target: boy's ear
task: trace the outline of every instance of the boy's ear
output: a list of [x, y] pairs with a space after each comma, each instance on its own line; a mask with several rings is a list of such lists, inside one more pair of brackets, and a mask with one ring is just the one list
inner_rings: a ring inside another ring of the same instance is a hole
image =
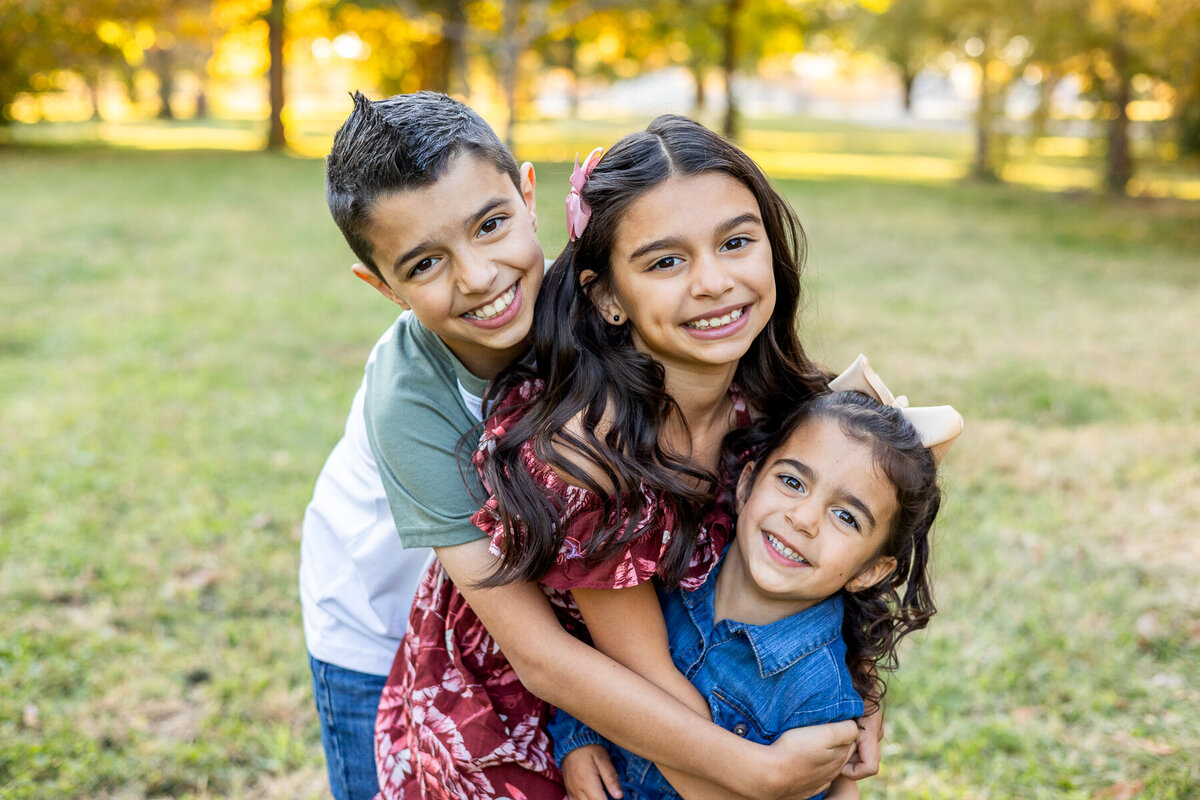
[[596, 308], [605, 322], [614, 325], [623, 325], [628, 321], [628, 317], [618, 299], [608, 292], [601, 292], [596, 284], [597, 273], [592, 270], [583, 270], [579, 276], [579, 283], [584, 292]]
[[857, 574], [845, 587], [848, 592], [857, 592], [872, 587], [891, 574], [896, 569], [896, 558], [889, 556], [879, 556]]
[[370, 285], [389, 300], [407, 311], [412, 307], [399, 296], [378, 276], [362, 263], [355, 263], [352, 267], [352, 271], [357, 277]]
[[744, 466], [740, 475], [736, 489], [736, 510], [740, 513], [746, 502], [753, 484], [754, 476], [755, 462], [751, 461]]
[[521, 194], [532, 219], [534, 230], [537, 231], [536, 199], [535, 195], [536, 179], [534, 168], [531, 162], [524, 162], [519, 167]]

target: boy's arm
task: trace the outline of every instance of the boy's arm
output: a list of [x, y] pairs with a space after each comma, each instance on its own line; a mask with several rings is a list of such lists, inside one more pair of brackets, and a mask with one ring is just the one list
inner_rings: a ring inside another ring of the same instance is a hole
[[646, 581], [633, 587], [617, 589], [575, 589], [572, 593], [595, 647], [609, 657], [660, 687], [707, 719], [712, 719], [708, 703], [691, 682], [678, 670], [671, 658], [666, 627], [660, 603], [652, 581]]
[[[817, 793], [840, 772], [858, 729], [851, 721], [788, 731], [770, 746], [755, 744], [706, 721], [666, 692], [564, 631], [541, 589], [529, 582], [484, 589], [476, 585], [491, 573], [496, 563], [484, 539], [436, 551], [445, 569], [507, 657], [525, 686], [541, 699], [570, 712], [606, 738], [661, 765], [693, 775], [745, 796], [775, 800], [805, 799]], [[646, 724], [647, 714], [652, 714], [653, 724]]]

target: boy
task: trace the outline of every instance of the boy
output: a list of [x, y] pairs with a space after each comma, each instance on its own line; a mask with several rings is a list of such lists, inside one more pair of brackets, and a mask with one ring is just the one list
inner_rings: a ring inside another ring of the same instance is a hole
[[[478, 505], [466, 495], [455, 454], [459, 439], [477, 424], [485, 382], [523, 352], [545, 261], [536, 234], [532, 165], [519, 166], [485, 122], [463, 105], [438, 94], [420, 93], [372, 103], [356, 94], [354, 111], [339, 133], [328, 162], [327, 195], [332, 214], [361, 263], [353, 267], [356, 275], [406, 310], [374, 347], [341, 439], [320, 474], [303, 525], [300, 587], [306, 637], [331, 786], [336, 800], [370, 799], [378, 792], [373, 752], [373, 728], [380, 694], [406, 624], [416, 584], [430, 553], [425, 544], [453, 545], [478, 537], [468, 520]], [[417, 467], [400, 477], [393, 469], [379, 470], [372, 447], [405, 454], [400, 463]], [[403, 550], [393, 518], [401, 522]], [[386, 498], [381, 477], [392, 485]]]
[[[378, 343], [368, 363], [362, 392], [364, 430], [401, 540], [406, 547], [434, 547], [442, 563], [531, 690], [548, 701], [568, 709], [610, 739], [656, 760], [720, 781], [728, 776], [717, 755], [742, 743], [731, 734], [703, 724], [681, 703], [563, 631], [531, 642], [512, 621], [554, 614], [543, 594], [531, 583], [481, 590], [474, 587], [495, 565], [486, 541], [468, 520], [478, 506], [476, 476], [466, 461], [480, 414], [480, 397], [487, 381], [525, 352], [544, 260], [536, 235], [533, 170], [527, 163], [520, 169], [490, 128], [469, 108], [441, 95], [423, 92], [372, 103], [356, 94], [354, 111], [338, 133], [327, 164], [327, 199], [333, 216], [360, 262], [354, 274], [406, 311]], [[823, 774], [827, 783], [845, 758], [856, 731], [850, 726], [818, 728], [767, 755], [742, 785], [778, 787], [778, 797], [807, 797], [793, 790]], [[387, 591], [385, 558], [364, 550], [361, 558], [354, 536], [348, 536], [349, 569], [377, 576], [362, 583]], [[338, 744], [341, 734], [335, 717], [330, 725], [322, 714], [323, 741]], [[370, 599], [372, 589], [348, 580], [344, 584]], [[652, 709], [658, 725], [650, 730], [642, 723], [647, 709]], [[314, 669], [319, 707], [322, 689]], [[337, 606], [336, 596], [323, 605]]]

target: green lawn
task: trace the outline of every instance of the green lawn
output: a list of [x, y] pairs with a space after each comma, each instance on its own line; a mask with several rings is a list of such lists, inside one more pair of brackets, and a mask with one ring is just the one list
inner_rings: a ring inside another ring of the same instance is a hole
[[[338, 436], [368, 349], [396, 311], [349, 274], [351, 257], [324, 208], [320, 161], [254, 153], [0, 148], [0, 615], [0, 798], [319, 797], [326, 784], [296, 599], [300, 518], [321, 464]], [[954, 403], [967, 419], [967, 432], [945, 464], [948, 503], [937, 530], [937, 615], [929, 632], [906, 643], [890, 696], [883, 773], [862, 787], [866, 797], [938, 799], [1200, 797], [1200, 536], [1200, 204], [1180, 201], [1110, 201], [1018, 189], [825, 176], [780, 182], [810, 233], [809, 292], [803, 327], [810, 351], [836, 369], [864, 351], [894, 389], [921, 403]], [[549, 255], [565, 240], [561, 206], [569, 163], [540, 168], [541, 229]]]

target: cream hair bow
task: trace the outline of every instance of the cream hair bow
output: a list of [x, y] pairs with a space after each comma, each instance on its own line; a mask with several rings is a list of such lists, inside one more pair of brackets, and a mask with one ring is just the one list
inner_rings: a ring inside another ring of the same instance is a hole
[[963, 431], [963, 417], [950, 405], [927, 407], [909, 407], [906, 396], [895, 397], [869, 364], [865, 355], [860, 354], [850, 366], [829, 383], [830, 389], [834, 391], [855, 390], [874, 398], [885, 405], [898, 408], [916, 429], [922, 442], [932, 453], [935, 463], [939, 463], [954, 441]]

